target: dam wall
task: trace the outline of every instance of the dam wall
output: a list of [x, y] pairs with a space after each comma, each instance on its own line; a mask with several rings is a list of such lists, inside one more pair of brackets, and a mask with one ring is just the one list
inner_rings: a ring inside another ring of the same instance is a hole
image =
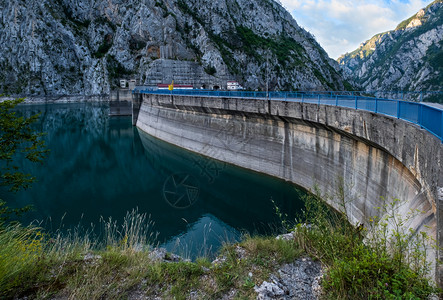
[[[421, 211], [409, 217], [407, 225], [418, 231], [425, 231], [436, 240], [439, 247], [443, 247], [442, 234], [443, 173], [442, 168], [443, 146], [438, 138], [414, 124], [387, 116], [366, 111], [340, 107], [296, 102], [256, 99], [141, 94], [141, 104], [136, 123], [140, 129], [153, 136], [170, 143], [206, 156], [290, 181], [307, 189], [318, 187], [327, 202], [338, 210], [345, 210], [352, 223], [368, 225], [369, 219], [374, 216], [383, 217], [382, 207], [396, 199], [402, 200], [395, 206], [395, 213], [405, 217], [412, 211]], [[437, 283], [441, 283], [442, 265], [435, 262], [437, 257], [443, 258], [442, 253], [428, 248]]]
[[111, 91], [109, 99], [110, 111], [110, 115], [113, 116], [128, 116], [132, 115], [132, 90], [126, 89], [119, 89]]

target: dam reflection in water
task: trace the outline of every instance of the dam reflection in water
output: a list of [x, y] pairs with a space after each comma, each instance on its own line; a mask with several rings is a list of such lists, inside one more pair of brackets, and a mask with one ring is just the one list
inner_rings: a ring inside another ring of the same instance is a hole
[[242, 232], [255, 233], [272, 233], [272, 229], [280, 223], [271, 200], [292, 220], [301, 207], [299, 193], [293, 185], [283, 181], [220, 162], [179, 148], [154, 138], [132, 126], [130, 117], [108, 117], [109, 108], [101, 104], [82, 103], [65, 105], [25, 106], [19, 110], [26, 115], [42, 112], [37, 128], [47, 133], [45, 139], [50, 152], [43, 166], [31, 165], [25, 162], [20, 162], [22, 168], [36, 176], [37, 180], [30, 189], [12, 195], [3, 191], [0, 197], [17, 206], [32, 204], [36, 210], [26, 216], [25, 223], [35, 219], [43, 221], [42, 225], [49, 230], [72, 228], [80, 223], [87, 227], [91, 223], [97, 224], [100, 217], [116, 219], [120, 224], [127, 212], [135, 208], [141, 213], [147, 213], [155, 223], [153, 229], [159, 232], [158, 242], [171, 251], [193, 257], [206, 253], [219, 247], [223, 241], [238, 239]]

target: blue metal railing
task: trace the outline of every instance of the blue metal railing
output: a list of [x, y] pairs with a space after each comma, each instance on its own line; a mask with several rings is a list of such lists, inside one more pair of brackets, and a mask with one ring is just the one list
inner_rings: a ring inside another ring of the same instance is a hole
[[369, 111], [394, 117], [411, 122], [420, 126], [439, 138], [443, 142], [443, 109], [427, 105], [423, 103], [405, 101], [354, 95], [342, 95], [335, 92], [325, 92], [321, 93], [309, 92], [270, 92], [238, 91], [187, 90], [139, 90], [132, 91], [137, 93], [198, 96], [215, 97], [250, 98], [265, 100], [273, 100], [288, 101], [310, 103], [321, 105], [328, 105], [344, 107]]

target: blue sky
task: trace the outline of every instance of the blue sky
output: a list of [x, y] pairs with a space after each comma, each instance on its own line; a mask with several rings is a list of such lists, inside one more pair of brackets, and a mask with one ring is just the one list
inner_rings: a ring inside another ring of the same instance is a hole
[[331, 58], [336, 59], [342, 54], [353, 51], [363, 42], [369, 39], [375, 34], [394, 29], [401, 21], [410, 17], [433, 1], [415, 0], [305, 0], [279, 0], [282, 4], [293, 16], [298, 24], [314, 35], [319, 43], [327, 52]]

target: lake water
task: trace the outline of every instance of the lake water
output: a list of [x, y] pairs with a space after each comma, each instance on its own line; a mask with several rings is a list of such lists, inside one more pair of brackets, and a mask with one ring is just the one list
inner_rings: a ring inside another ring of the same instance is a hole
[[13, 206], [33, 205], [34, 209], [23, 218], [25, 224], [37, 219], [49, 231], [60, 229], [65, 230], [81, 224], [87, 227], [92, 223], [97, 224], [100, 218], [111, 218], [121, 223], [127, 212], [137, 208], [140, 213], [148, 213], [154, 223], [152, 230], [159, 232], [157, 243], [171, 251], [192, 257], [198, 256], [209, 249], [215, 250], [225, 241], [238, 240], [243, 232], [261, 234], [272, 233], [280, 223], [271, 200], [292, 220], [302, 207], [298, 193], [305, 193], [293, 185], [283, 181], [204, 157], [163, 142], [144, 133], [131, 125], [131, 117], [109, 117], [109, 106], [101, 103], [77, 103], [69, 104], [27, 105], [20, 108], [20, 112], [26, 115], [41, 113], [36, 129], [45, 133], [46, 146], [50, 151], [43, 165], [20, 162], [22, 168], [38, 178], [31, 188], [13, 195], [3, 191], [0, 196]]

